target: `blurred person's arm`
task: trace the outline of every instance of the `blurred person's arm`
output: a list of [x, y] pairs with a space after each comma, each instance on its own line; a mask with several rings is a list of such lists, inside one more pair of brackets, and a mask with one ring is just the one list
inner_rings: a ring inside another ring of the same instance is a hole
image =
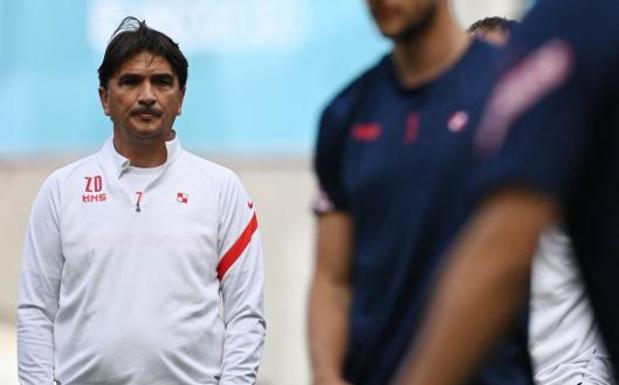
[[348, 341], [349, 325], [348, 317], [351, 297], [350, 268], [352, 233], [351, 221], [348, 215], [340, 212], [333, 212], [319, 217], [317, 227], [317, 259], [311, 284], [309, 306], [309, 342], [312, 366], [313, 385], [344, 385], [349, 384], [341, 378]]
[[52, 176], [43, 185], [33, 205], [24, 245], [20, 276], [20, 280], [17, 309], [18, 376], [21, 385], [32, 385], [51, 384], [54, 380], [54, 322], [59, 306], [59, 295], [63, 260], [60, 233], [60, 220], [58, 214], [60, 207], [60, 182]]
[[223, 318], [225, 325], [225, 331], [220, 385], [251, 385], [255, 384], [262, 355], [266, 329], [266, 323], [263, 312], [263, 295], [264, 277], [263, 256], [257, 218], [253, 205], [239, 180], [234, 175], [228, 182], [220, 201], [222, 215], [219, 226], [220, 236], [220, 248], [223, 253], [217, 269], [218, 276], [221, 281], [221, 292], [223, 304]]
[[503, 190], [488, 198], [473, 217], [448, 255], [447, 264], [440, 278], [416, 343], [396, 382], [400, 385], [453, 385], [463, 383], [475, 370], [498, 336], [507, 329], [521, 303], [525, 299], [533, 254], [537, 246], [540, 233], [550, 224], [556, 220], [556, 211], [552, 201], [540, 195], [520, 190]]
[[351, 385], [342, 378], [349, 339], [350, 309], [352, 286], [350, 274], [352, 260], [353, 226], [352, 219], [349, 214], [350, 210], [348, 191], [345, 185], [345, 156], [350, 133], [349, 116], [355, 108], [359, 87], [353, 87], [342, 92], [323, 110], [319, 124], [318, 134], [314, 151], [314, 169], [319, 189], [313, 207], [317, 219], [316, 260], [310, 290], [308, 309], [308, 333], [313, 385]]

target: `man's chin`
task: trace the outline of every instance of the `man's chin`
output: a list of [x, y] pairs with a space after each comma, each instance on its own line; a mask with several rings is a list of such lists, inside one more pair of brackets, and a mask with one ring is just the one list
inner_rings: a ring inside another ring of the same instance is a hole
[[[411, 29], [407, 27], [399, 27], [401, 26], [395, 27], [386, 27], [380, 29], [382, 35], [386, 38], [395, 42], [408, 40], [415, 37], [416, 33], [411, 33]], [[418, 32], [414, 29], [412, 29], [413, 32]]]
[[385, 38], [392, 39], [392, 40], [396, 38], [403, 30], [404, 29], [400, 27], [391, 23], [380, 23], [379, 25], [379, 29], [381, 33]]
[[133, 136], [135, 140], [145, 141], [166, 140], [168, 136], [168, 130], [156, 129], [147, 129], [144, 128], [140, 129], [136, 129], [131, 131], [131, 136]]
[[431, 3], [431, 5], [424, 9], [423, 12], [414, 19], [406, 20], [402, 18], [396, 18], [389, 20], [376, 20], [382, 35], [391, 40], [397, 42], [404, 42], [418, 39], [424, 36], [428, 30], [433, 24], [436, 18], [437, 12], [437, 7], [436, 3]]

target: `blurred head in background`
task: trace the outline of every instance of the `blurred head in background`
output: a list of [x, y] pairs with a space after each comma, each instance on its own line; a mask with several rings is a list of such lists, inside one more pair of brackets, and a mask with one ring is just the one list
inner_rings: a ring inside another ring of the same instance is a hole
[[512, 20], [501, 17], [494, 16], [492, 17], [488, 17], [477, 21], [470, 26], [467, 31], [474, 36], [482, 38], [493, 44], [501, 46], [507, 44], [511, 35], [513, 29], [518, 25], [517, 21]]
[[366, 0], [369, 11], [382, 35], [393, 42], [392, 62], [400, 85], [406, 88], [413, 88], [437, 78], [445, 70], [455, 63], [466, 50], [469, 45], [471, 38], [461, 27], [451, 11], [448, 0]]

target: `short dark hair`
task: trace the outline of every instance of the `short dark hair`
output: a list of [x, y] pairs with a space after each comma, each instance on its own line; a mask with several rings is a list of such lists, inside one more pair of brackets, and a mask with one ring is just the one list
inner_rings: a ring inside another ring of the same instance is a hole
[[123, 63], [127, 60], [141, 52], [146, 51], [154, 55], [163, 57], [167, 60], [176, 76], [178, 77], [180, 87], [184, 89], [187, 79], [188, 63], [176, 42], [166, 35], [161, 32], [147, 26], [145, 21], [141, 21], [134, 17], [130, 16], [125, 18], [114, 32], [105, 52], [103, 60], [98, 70], [100, 86], [106, 88], [110, 79], [120, 68]]
[[498, 28], [506, 32], [510, 32], [519, 24], [517, 21], [508, 19], [502, 17], [495, 16], [484, 18], [473, 23], [467, 30], [470, 34], [480, 30], [493, 30]]

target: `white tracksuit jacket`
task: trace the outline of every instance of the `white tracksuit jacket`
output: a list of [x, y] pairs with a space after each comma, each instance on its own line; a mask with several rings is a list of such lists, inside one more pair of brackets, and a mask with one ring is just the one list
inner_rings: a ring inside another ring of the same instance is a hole
[[253, 206], [237, 177], [229, 170], [182, 150], [176, 139], [167, 143], [168, 158], [160, 174], [144, 190], [138, 205], [136, 192], [129, 191], [122, 183], [122, 175], [129, 165], [129, 161], [117, 153], [110, 138], [98, 153], [57, 170], [46, 180], [34, 203], [24, 247], [17, 312], [19, 377], [21, 385], [51, 385], [54, 379], [65, 385], [162, 385], [251, 384], [255, 382], [265, 334], [263, 311], [263, 266], [261, 246]]

